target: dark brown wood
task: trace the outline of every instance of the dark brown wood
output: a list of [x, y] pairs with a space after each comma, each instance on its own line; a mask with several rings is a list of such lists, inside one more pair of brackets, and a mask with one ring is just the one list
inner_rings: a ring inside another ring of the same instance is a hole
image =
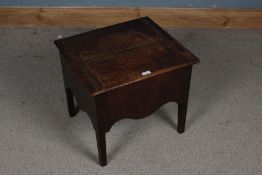
[[73, 93], [71, 89], [70, 88], [66, 88], [68, 89], [65, 89], [66, 94], [67, 104], [68, 110], [70, 117], [73, 117], [77, 114], [78, 110], [77, 106], [75, 106], [74, 101]]
[[189, 95], [190, 83], [192, 70], [192, 66], [189, 70], [188, 68], [187, 74], [184, 78], [184, 82], [183, 83], [184, 87], [183, 88], [183, 92], [180, 94], [183, 94], [181, 98], [177, 101], [178, 105], [178, 125], [177, 129], [178, 133], [182, 134], [185, 130], [186, 117], [188, 102]]
[[[165, 72], [192, 65], [200, 61], [197, 58], [177, 41], [168, 34], [150, 19], [147, 17], [107, 27], [59, 40], [55, 42], [71, 67], [78, 75], [89, 90], [89, 94], [93, 96], [112, 89], [157, 75]], [[141, 76], [141, 72], [146, 70], [150, 70], [152, 73], [148, 76]]]
[[[77, 111], [73, 96], [75, 97], [78, 107], [88, 113], [90, 117], [96, 133], [99, 161], [100, 165], [103, 166], [107, 164], [106, 148], [106, 132], [108, 132], [115, 122], [125, 118], [138, 119], [143, 118], [154, 112], [165, 103], [173, 101], [178, 103], [178, 132], [183, 133], [185, 128], [186, 116], [191, 74], [193, 64], [199, 62], [199, 59], [161, 28], [148, 17], [144, 17], [135, 20], [99, 29], [85, 33], [55, 41], [61, 55], [61, 60], [68, 105], [68, 109], [70, 116], [76, 115]], [[150, 74], [145, 75], [141, 74], [146, 71]]]

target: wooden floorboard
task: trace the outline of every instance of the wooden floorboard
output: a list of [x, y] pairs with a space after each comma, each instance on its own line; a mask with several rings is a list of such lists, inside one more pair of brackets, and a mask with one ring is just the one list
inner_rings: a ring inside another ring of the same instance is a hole
[[213, 8], [208, 9], [190, 8], [104, 8], [100, 7], [96, 8], [84, 8], [70, 7], [66, 8], [58, 7], [0, 7], [0, 26], [20, 26], [37, 27], [41, 26], [70, 27], [97, 27], [109, 25], [144, 16], [148, 16], [164, 27], [179, 27], [202, 28], [255, 28], [262, 29], [262, 9], [217, 9]]

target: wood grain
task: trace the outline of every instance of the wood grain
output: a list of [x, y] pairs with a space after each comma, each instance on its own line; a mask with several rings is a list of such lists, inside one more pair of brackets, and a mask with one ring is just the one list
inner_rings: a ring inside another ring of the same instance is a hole
[[[185, 129], [191, 74], [193, 65], [199, 62], [198, 58], [165, 31], [161, 27], [148, 17], [142, 17], [137, 19], [72, 36], [54, 41], [60, 52], [68, 110], [70, 117], [75, 116], [78, 111], [76, 107], [88, 113], [96, 133], [99, 162], [101, 166], [107, 165], [106, 139], [106, 134], [116, 122], [126, 118], [135, 119], [140, 119], [149, 116], [167, 102], [178, 102], [178, 118], [177, 131], [182, 134]], [[152, 74], [144, 75], [140, 74], [146, 70], [150, 70]]]
[[164, 27], [179, 27], [202, 28], [262, 28], [262, 9], [207, 9], [185, 8], [105, 8], [101, 7], [97, 8], [88, 8], [66, 7], [67, 8], [58, 7], [0, 7], [0, 26], [29, 26], [27, 27], [41, 26], [76, 27], [98, 27], [105, 26], [125, 21], [144, 16], [148, 16], [159, 24]]
[[[73, 36], [54, 41], [60, 52], [78, 75], [83, 81], [92, 96], [139, 81], [156, 76], [165, 72], [170, 72], [183, 67], [187, 67], [199, 62], [199, 59], [192, 53], [173, 38], [148, 17], [139, 18], [115, 25], [102, 28], [88, 32]], [[141, 73], [146, 71], [150, 71], [150, 75], [142, 76]]]

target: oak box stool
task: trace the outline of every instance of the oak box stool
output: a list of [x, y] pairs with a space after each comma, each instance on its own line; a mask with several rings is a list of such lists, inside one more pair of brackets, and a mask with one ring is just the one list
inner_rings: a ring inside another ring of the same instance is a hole
[[[88, 113], [91, 119], [96, 134], [99, 162], [101, 166], [107, 165], [106, 140], [105, 134], [109, 131], [113, 124], [122, 119], [126, 118], [139, 119], [148, 116], [164, 104], [171, 101], [178, 103], [178, 132], [183, 134], [185, 127], [186, 116], [189, 93], [192, 65], [199, 62], [199, 59], [148, 17], [141, 18], [91, 31], [70, 37], [57, 40], [54, 42], [60, 53], [69, 115], [74, 116], [78, 113], [78, 108]], [[74, 104], [74, 97], [77, 104]]]

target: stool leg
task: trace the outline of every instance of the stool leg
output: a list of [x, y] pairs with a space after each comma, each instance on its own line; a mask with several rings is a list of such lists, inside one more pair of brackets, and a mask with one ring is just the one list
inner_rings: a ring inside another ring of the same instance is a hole
[[107, 164], [107, 160], [106, 145], [106, 133], [100, 129], [97, 129], [96, 132], [97, 145], [98, 151], [99, 164], [102, 166], [108, 165]]
[[187, 107], [187, 101], [186, 103], [180, 104], [178, 106], [178, 125], [177, 129], [178, 133], [182, 134], [183, 132], [184, 134], [186, 121]]
[[182, 85], [183, 92], [181, 94], [181, 99], [179, 103], [178, 104], [178, 125], [177, 129], [178, 133], [182, 134], [185, 130], [186, 118], [188, 102], [189, 95], [190, 83], [192, 70], [192, 66], [191, 66], [186, 73], [186, 75], [184, 79], [183, 87]]
[[78, 110], [76, 106], [75, 108], [73, 93], [71, 89], [70, 88], [66, 88], [65, 90], [66, 94], [67, 104], [68, 110], [70, 117], [73, 117], [77, 114]]

